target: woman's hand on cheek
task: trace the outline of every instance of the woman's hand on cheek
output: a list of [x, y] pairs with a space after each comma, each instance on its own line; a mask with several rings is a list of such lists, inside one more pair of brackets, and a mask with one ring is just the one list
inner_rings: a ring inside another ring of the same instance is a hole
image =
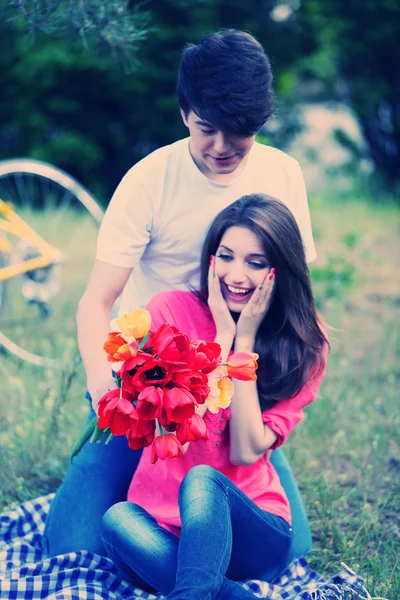
[[269, 308], [271, 303], [275, 280], [275, 271], [274, 267], [266, 276], [261, 286], [255, 290], [249, 301], [243, 309], [237, 324], [236, 341], [235, 350], [238, 345], [244, 350], [252, 351], [254, 347], [255, 336], [260, 325]]
[[209, 290], [208, 303], [210, 309], [214, 320], [217, 332], [217, 338], [227, 340], [231, 345], [236, 334], [236, 325], [232, 317], [225, 300], [222, 295], [219, 277], [215, 272], [215, 258], [213, 255], [210, 259], [210, 265], [208, 277], [208, 286]]

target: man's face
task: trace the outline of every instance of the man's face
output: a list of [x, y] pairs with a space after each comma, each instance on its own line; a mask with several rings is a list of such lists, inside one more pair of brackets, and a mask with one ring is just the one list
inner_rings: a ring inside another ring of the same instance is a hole
[[213, 128], [210, 124], [205, 122], [191, 110], [187, 117], [181, 109], [182, 118], [190, 133], [190, 151], [193, 159], [199, 169], [203, 174], [211, 179], [230, 179], [227, 176], [234, 174], [238, 174], [245, 164], [245, 160], [255, 140], [255, 135], [247, 137], [243, 137], [222, 132]]

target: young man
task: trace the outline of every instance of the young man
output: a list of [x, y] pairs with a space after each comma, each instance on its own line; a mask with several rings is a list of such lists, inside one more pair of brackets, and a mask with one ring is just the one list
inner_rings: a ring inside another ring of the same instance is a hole
[[[315, 258], [308, 205], [302, 172], [296, 161], [279, 150], [256, 143], [255, 136], [272, 113], [272, 76], [269, 61], [261, 45], [247, 32], [228, 30], [208, 36], [198, 45], [188, 45], [183, 53], [178, 76], [178, 100], [183, 120], [189, 131], [189, 137], [155, 151], [137, 164], [125, 175], [110, 202], [99, 233], [97, 255], [90, 279], [80, 303], [77, 317], [79, 345], [87, 376], [87, 387], [95, 411], [101, 395], [116, 386], [102, 346], [109, 332], [112, 307], [121, 293], [120, 315], [143, 306], [158, 292], [169, 289], [187, 289], [188, 285], [196, 287], [199, 263], [199, 252], [207, 227], [218, 212], [241, 196], [250, 193], [265, 193], [276, 197], [287, 204], [298, 222], [309, 261]], [[51, 507], [44, 538], [47, 552], [52, 555], [68, 551], [84, 549], [105, 553], [98, 533], [101, 516], [112, 504], [125, 499], [129, 483], [140, 456], [128, 448], [125, 438], [117, 438], [108, 446], [87, 444], [75, 459]], [[299, 492], [283, 453], [277, 450], [273, 461], [289, 499], [293, 515], [293, 557], [305, 554], [310, 548], [310, 532]]]

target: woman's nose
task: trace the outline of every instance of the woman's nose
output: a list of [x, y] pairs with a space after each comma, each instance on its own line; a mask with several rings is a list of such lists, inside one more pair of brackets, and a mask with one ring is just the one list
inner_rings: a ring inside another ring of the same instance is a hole
[[244, 266], [238, 262], [236, 262], [236, 263], [233, 267], [231, 273], [232, 282], [235, 283], [242, 283], [244, 282], [246, 278], [246, 274], [244, 268]]

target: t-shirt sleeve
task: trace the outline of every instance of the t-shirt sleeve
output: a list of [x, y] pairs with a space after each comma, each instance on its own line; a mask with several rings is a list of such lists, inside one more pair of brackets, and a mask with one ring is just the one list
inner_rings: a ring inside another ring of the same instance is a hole
[[139, 261], [146, 247], [150, 240], [153, 220], [153, 211], [151, 198], [139, 181], [134, 166], [125, 176], [117, 187], [104, 216], [98, 236], [96, 258], [102, 261], [116, 266], [133, 268]]
[[298, 161], [294, 161], [292, 165], [292, 169], [290, 181], [290, 195], [291, 197], [290, 206], [295, 217], [301, 233], [306, 254], [306, 259], [309, 264], [316, 259], [316, 252], [313, 238], [310, 214], [304, 177]]
[[270, 449], [274, 449], [282, 445], [296, 425], [301, 421], [304, 415], [303, 408], [312, 402], [316, 396], [325, 374], [326, 367], [325, 365], [320, 374], [305, 385], [296, 396], [287, 400], [282, 400], [274, 407], [262, 412], [262, 421], [269, 426], [277, 435], [277, 439]]

